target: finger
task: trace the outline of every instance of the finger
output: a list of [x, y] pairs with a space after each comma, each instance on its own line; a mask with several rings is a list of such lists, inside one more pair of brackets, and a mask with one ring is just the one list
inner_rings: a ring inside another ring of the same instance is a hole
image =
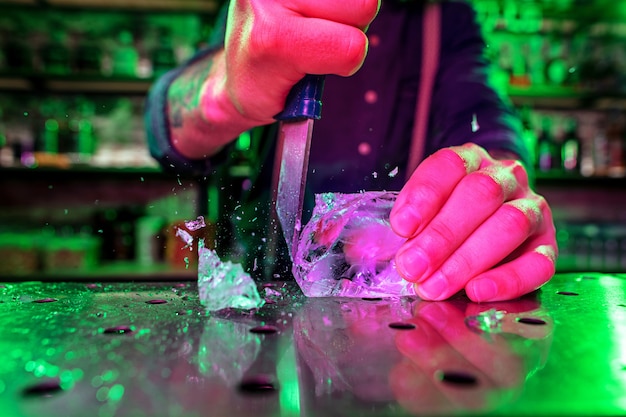
[[474, 145], [465, 145], [460, 147], [454, 147], [443, 149], [430, 156], [420, 164], [400, 192], [390, 214], [390, 222], [393, 230], [401, 236], [409, 238], [413, 236], [427, 224], [437, 213], [444, 204], [458, 183], [470, 172], [474, 172], [480, 167], [482, 158], [489, 158], [486, 152]]
[[499, 263], [512, 253], [538, 229], [542, 222], [542, 213], [537, 203], [545, 200], [521, 199], [505, 203], [477, 229], [449, 256], [446, 252], [447, 259], [430, 275], [416, 286], [416, 290], [421, 299], [434, 300], [446, 299], [460, 290], [474, 277]]
[[354, 74], [362, 65], [366, 55], [368, 46], [368, 39], [364, 32], [355, 27], [321, 19], [300, 17], [287, 19], [282, 22], [275, 22], [271, 29], [258, 36], [251, 49], [256, 48], [260, 51], [271, 51], [287, 66], [292, 66], [302, 76], [306, 74], [334, 74], [342, 76], [348, 76]]
[[468, 296], [471, 300], [478, 302], [508, 300], [514, 299], [537, 289], [547, 282], [554, 275], [557, 252], [556, 245], [548, 233], [540, 235], [531, 241], [523, 253], [516, 258], [497, 267], [480, 274], [467, 283], [465, 289]]
[[[522, 167], [518, 164], [495, 164], [466, 175], [457, 185], [439, 212], [422, 231], [404, 245], [396, 256], [398, 271], [405, 279], [415, 282], [419, 282], [433, 273], [480, 225], [500, 207], [504, 201], [523, 192], [515, 172]], [[465, 283], [458, 283], [460, 289]], [[459, 271], [464, 273], [468, 271]]]
[[432, 379], [432, 376], [424, 373], [422, 369], [417, 366], [410, 360], [404, 360], [396, 365], [390, 372], [389, 377], [389, 383], [396, 399], [402, 408], [410, 412], [419, 415], [446, 415], [456, 410], [458, 407], [449, 401], [445, 395], [439, 390]]
[[[433, 404], [433, 408], [443, 407], [444, 411], [447, 407], [476, 409], [484, 406], [487, 394], [497, 388], [489, 377], [470, 363], [459, 352], [449, 345], [433, 327], [426, 321], [422, 320], [418, 317], [409, 321], [417, 326], [415, 330], [399, 333], [395, 340], [399, 351], [413, 362], [419, 371], [430, 378], [436, 389], [446, 397], [445, 403]], [[449, 375], [453, 372], [469, 376], [475, 379], [475, 383], [466, 386], [460, 390], [458, 385], [448, 383], [442, 375]], [[415, 393], [415, 400], [422, 404], [429, 404], [429, 400]], [[447, 323], [444, 316], [439, 318], [444, 324]]]
[[370, 24], [377, 14], [380, 7], [380, 0], [347, 0], [337, 1], [333, 0], [327, 1], [291, 0], [284, 6], [297, 13], [306, 17], [310, 17], [328, 20], [356, 27], [363, 30]]
[[[449, 345], [458, 352], [470, 363], [488, 377], [497, 387], [518, 387], [524, 379], [525, 375], [521, 359], [511, 350], [507, 341], [496, 334], [492, 335], [491, 340], [485, 339], [479, 334], [469, 329], [465, 323], [465, 314], [451, 307], [449, 301], [439, 303], [424, 303], [424, 308], [420, 309], [418, 313], [420, 318], [430, 324]], [[446, 317], [445, 321], [441, 321], [441, 317]]]

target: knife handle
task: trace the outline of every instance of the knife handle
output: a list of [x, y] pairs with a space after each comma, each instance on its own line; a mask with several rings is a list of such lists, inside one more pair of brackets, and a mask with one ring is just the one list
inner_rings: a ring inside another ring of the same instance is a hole
[[280, 121], [293, 121], [305, 119], [313, 119], [317, 120], [321, 118], [321, 114], [322, 104], [321, 99], [323, 91], [325, 75], [314, 75], [308, 74], [296, 84], [295, 84], [288, 94], [284, 110], [274, 117]]

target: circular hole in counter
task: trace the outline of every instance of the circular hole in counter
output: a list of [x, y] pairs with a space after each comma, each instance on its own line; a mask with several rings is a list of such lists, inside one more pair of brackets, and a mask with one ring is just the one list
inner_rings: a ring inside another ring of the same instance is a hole
[[393, 329], [400, 330], [411, 330], [417, 328], [414, 324], [406, 322], [393, 322], [388, 324], [388, 326]]
[[35, 300], [32, 302], [37, 303], [47, 303], [54, 302], [58, 301], [58, 299], [52, 298], [44, 298], [42, 299]]
[[132, 333], [133, 329], [129, 326], [121, 325], [123, 326], [118, 326], [106, 328], [103, 331], [104, 334], [125, 334]]
[[269, 394], [277, 392], [277, 388], [273, 378], [267, 375], [255, 375], [243, 379], [238, 386], [239, 391], [249, 394]]
[[522, 318], [517, 318], [517, 322], [529, 325], [543, 325], [548, 324], [543, 320], [538, 318], [528, 317], [520, 317]]
[[251, 333], [262, 334], [273, 334], [278, 332], [278, 328], [274, 326], [268, 325], [261, 325], [263, 326], [258, 326], [254, 327], [249, 330]]
[[467, 387], [474, 386], [478, 384], [478, 378], [474, 375], [468, 372], [463, 371], [445, 370], [437, 370], [436, 375], [437, 379], [447, 384]]
[[36, 384], [27, 387], [22, 390], [22, 395], [26, 397], [49, 397], [63, 390], [58, 379], [48, 379], [39, 382]]
[[568, 291], [557, 291], [557, 294], [561, 295], [570, 296], [578, 296], [579, 294], [579, 293]]
[[145, 302], [145, 303], [150, 304], [163, 304], [167, 303], [167, 301], [162, 299], [153, 299]]

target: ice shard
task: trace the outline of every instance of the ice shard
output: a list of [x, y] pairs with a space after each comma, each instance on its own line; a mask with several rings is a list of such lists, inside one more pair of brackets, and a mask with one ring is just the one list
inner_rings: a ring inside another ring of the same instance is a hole
[[403, 279], [396, 271], [394, 258], [397, 251], [406, 240], [394, 233], [389, 223], [389, 215], [397, 196], [397, 192], [364, 192], [353, 194], [327, 193], [316, 195], [316, 203], [311, 219], [302, 231], [293, 261], [293, 273], [297, 282], [305, 295], [311, 297], [341, 296], [346, 297], [375, 297], [416, 295], [413, 284]]
[[199, 261], [198, 266], [198, 288], [200, 301], [208, 311], [217, 311], [227, 308], [248, 309], [261, 308], [265, 302], [260, 296], [256, 284], [249, 274], [245, 272], [240, 264], [235, 264], [230, 261], [222, 261], [215, 251], [205, 247], [204, 241], [200, 238], [198, 248]]

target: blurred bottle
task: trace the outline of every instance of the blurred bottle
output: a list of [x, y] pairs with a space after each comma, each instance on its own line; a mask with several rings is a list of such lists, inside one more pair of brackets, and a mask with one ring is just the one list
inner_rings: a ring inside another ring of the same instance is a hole
[[607, 175], [614, 177], [621, 177], [626, 174], [625, 157], [625, 128], [623, 115], [617, 110], [613, 110], [610, 115], [606, 131], [607, 144], [608, 150], [608, 160]]
[[93, 124], [93, 120], [95, 113], [95, 106], [93, 102], [86, 100], [81, 100], [78, 107], [79, 113], [78, 124], [76, 132], [77, 137], [75, 141], [77, 148], [78, 162], [83, 163], [89, 163], [95, 152], [96, 146], [96, 138]]
[[94, 34], [90, 32], [85, 32], [79, 38], [78, 44], [74, 60], [74, 67], [76, 71], [82, 74], [88, 74], [92, 75], [99, 74], [102, 66], [103, 52]]
[[536, 159], [537, 163], [537, 167], [540, 171], [547, 172], [560, 167], [558, 161], [560, 158], [560, 150], [554, 136], [553, 129], [553, 122], [551, 116], [547, 115], [544, 115], [541, 120], [541, 128], [537, 142], [537, 155]]
[[158, 31], [158, 41], [157, 45], [153, 50], [151, 55], [153, 72], [154, 76], [158, 77], [176, 66], [177, 64], [171, 36], [171, 31], [167, 28], [160, 28]]
[[42, 71], [48, 74], [61, 75], [70, 74], [70, 51], [67, 45], [67, 37], [65, 33], [62, 29], [56, 29], [51, 32], [48, 41], [43, 44], [39, 50], [39, 55], [43, 66]]
[[524, 106], [520, 111], [520, 117], [522, 124], [522, 137], [523, 141], [531, 156], [532, 160], [531, 162], [533, 166], [537, 166], [537, 143], [538, 139], [534, 129], [533, 124], [531, 119], [532, 115], [532, 109], [528, 106]]
[[592, 146], [593, 175], [602, 176], [607, 175], [609, 163], [609, 151], [606, 128], [606, 120], [601, 119], [597, 122], [595, 134], [593, 135]]
[[9, 31], [5, 37], [4, 50], [4, 57], [6, 72], [27, 73], [33, 71], [33, 52], [31, 47], [22, 34], [16, 31]]
[[12, 166], [14, 163], [14, 154], [8, 139], [6, 132], [6, 127], [4, 121], [4, 112], [2, 107], [0, 107], [0, 166]]
[[44, 101], [41, 106], [41, 125], [35, 148], [35, 152], [42, 152], [52, 154], [57, 154], [59, 151], [59, 123], [55, 116], [54, 106], [54, 102], [50, 101]]
[[572, 173], [580, 172], [581, 158], [581, 150], [582, 148], [580, 136], [578, 134], [578, 124], [576, 119], [572, 118], [568, 118], [566, 121], [565, 134], [561, 150], [562, 154], [561, 161], [562, 159], [562, 167], [565, 172]]
[[125, 30], [120, 32], [116, 48], [113, 54], [112, 70], [114, 76], [133, 77], [137, 77], [137, 72], [139, 59], [139, 55], [134, 43], [134, 38], [132, 32]]

